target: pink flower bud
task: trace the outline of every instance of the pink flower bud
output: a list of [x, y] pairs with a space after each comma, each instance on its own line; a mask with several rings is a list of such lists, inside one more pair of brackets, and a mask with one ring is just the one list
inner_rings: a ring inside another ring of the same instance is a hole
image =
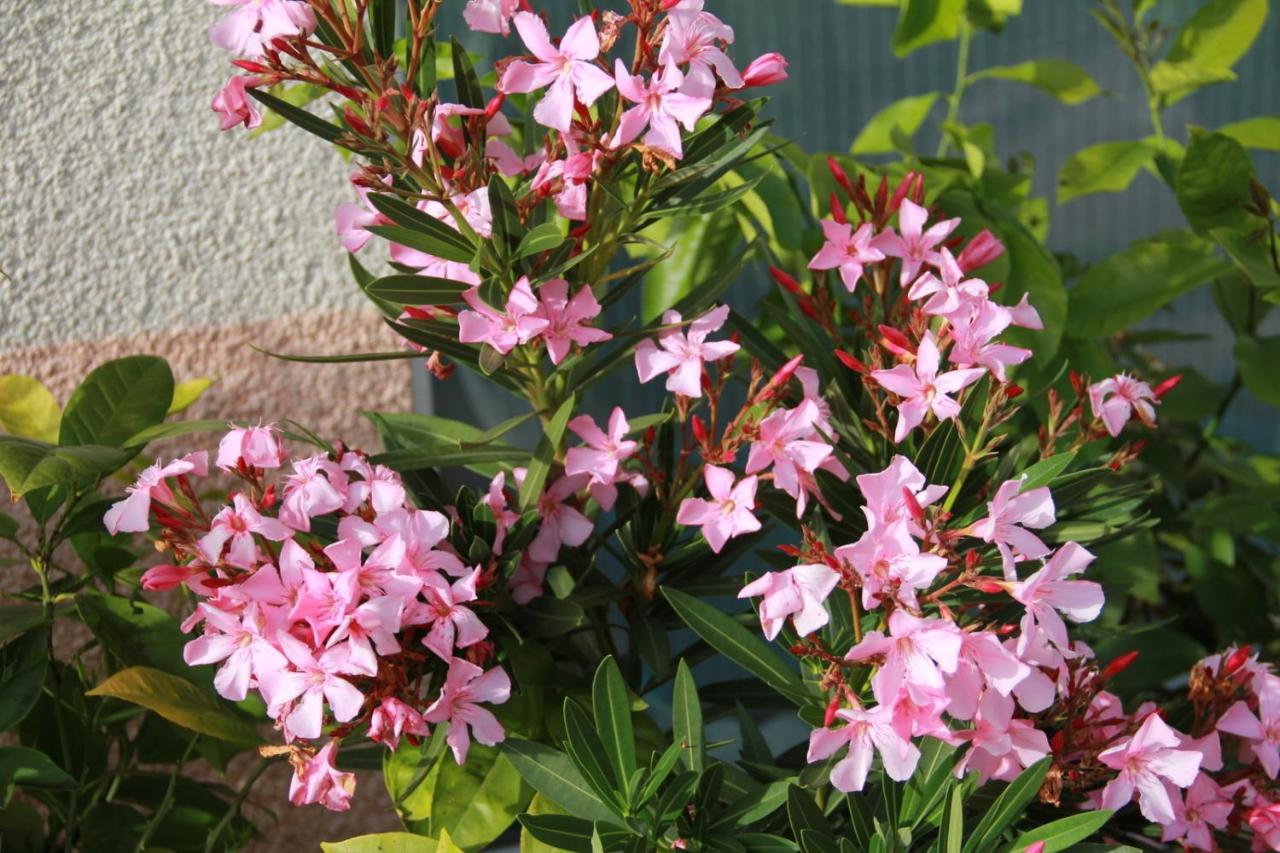
[[1135, 650], [1122, 655], [1109, 663], [1101, 672], [1100, 676], [1104, 681], [1115, 677], [1130, 667], [1138, 658], [1140, 653]]
[[788, 78], [787, 68], [789, 62], [779, 53], [774, 52], [765, 54], [753, 61], [742, 75], [745, 87], [753, 87], [777, 84]]
[[1183, 378], [1181, 374], [1177, 374], [1161, 383], [1153, 390], [1154, 395], [1157, 399], [1161, 399], [1179, 385]]
[[956, 259], [961, 270], [967, 273], [985, 266], [1000, 258], [1005, 253], [1005, 247], [989, 230], [985, 229], [973, 238]]

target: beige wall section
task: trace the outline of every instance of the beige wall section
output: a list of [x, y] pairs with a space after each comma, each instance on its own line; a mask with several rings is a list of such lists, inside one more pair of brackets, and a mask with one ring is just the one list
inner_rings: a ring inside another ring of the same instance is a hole
[[225, 9], [200, 0], [0, 0], [0, 177], [0, 266], [10, 278], [0, 278], [0, 348], [130, 336], [140, 331], [252, 321], [291, 312], [358, 306], [362, 299], [351, 283], [333, 227], [333, 209], [349, 197], [347, 169], [333, 148], [295, 128], [282, 129], [251, 140], [243, 129], [221, 134], [209, 105], [211, 98], [230, 75], [229, 58], [207, 41], [207, 29]]

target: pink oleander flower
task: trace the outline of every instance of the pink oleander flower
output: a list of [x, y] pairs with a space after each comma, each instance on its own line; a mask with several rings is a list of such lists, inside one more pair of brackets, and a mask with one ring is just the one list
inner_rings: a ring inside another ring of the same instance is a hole
[[374, 549], [366, 559], [363, 555], [361, 542], [354, 540], [340, 540], [324, 548], [324, 553], [333, 563], [339, 574], [353, 577], [357, 589], [370, 596], [391, 595], [408, 600], [418, 593], [422, 585], [422, 578], [414, 574], [400, 572], [400, 567], [405, 566], [408, 550], [405, 541], [398, 535], [392, 535]]
[[923, 508], [934, 504], [946, 494], [950, 487], [942, 485], [928, 485], [925, 476], [904, 456], [896, 454], [884, 471], [872, 474], [861, 474], [856, 477], [857, 486], [867, 502], [863, 509], [870, 530], [882, 525], [891, 525], [901, 520], [906, 520], [913, 535], [921, 538], [925, 533], [911, 516], [904, 492], [910, 493], [916, 504]]
[[500, 471], [492, 480], [484, 501], [489, 507], [494, 517], [497, 530], [492, 547], [493, 552], [496, 556], [502, 554], [507, 532], [520, 520], [520, 514], [508, 508], [508, 503], [505, 491], [505, 472]]
[[634, 455], [639, 446], [636, 441], [625, 439], [630, 427], [622, 408], [615, 407], [609, 419], [607, 435], [588, 415], [577, 416], [567, 426], [585, 442], [584, 446], [568, 449], [565, 460], [565, 473], [570, 476], [585, 475], [589, 477], [592, 494], [605, 511], [610, 511], [616, 502], [617, 492], [616, 484], [623, 476], [620, 465]]
[[259, 608], [251, 603], [240, 616], [206, 604], [200, 604], [197, 609], [205, 624], [205, 634], [185, 644], [183, 652], [184, 661], [190, 666], [223, 663], [214, 677], [214, 685], [219, 695], [233, 702], [244, 700], [252, 683], [266, 673], [279, 672], [287, 666], [287, 661], [275, 645], [264, 636], [265, 621]]
[[1022, 635], [1019, 639], [1019, 654], [1036, 636], [1038, 631], [1043, 632], [1048, 641], [1065, 653], [1070, 651], [1071, 644], [1060, 613], [1078, 624], [1096, 619], [1101, 611], [1105, 597], [1101, 585], [1093, 581], [1069, 580], [1070, 576], [1083, 572], [1096, 557], [1077, 543], [1069, 542], [1058, 549], [1043, 567], [1023, 582], [1016, 582], [1009, 585], [1011, 596], [1025, 606], [1026, 611], [1021, 621]]
[[502, 355], [510, 353], [516, 346], [526, 344], [548, 329], [550, 321], [540, 314], [540, 304], [534, 295], [527, 277], [521, 277], [516, 283], [507, 301], [505, 313], [499, 313], [480, 299], [478, 286], [463, 293], [463, 299], [473, 310], [460, 312], [458, 317], [460, 343], [486, 343]]
[[456, 581], [451, 585], [437, 575], [429, 575], [424, 578], [422, 593], [427, 602], [421, 617], [432, 626], [422, 643], [431, 651], [447, 662], [452, 660], [454, 648], [466, 648], [484, 639], [488, 634], [488, 629], [474, 612], [463, 605], [478, 599], [476, 589], [481, 569], [477, 567], [470, 575]]
[[401, 630], [406, 599], [397, 595], [385, 595], [367, 599], [344, 615], [330, 634], [325, 644], [329, 648], [346, 641], [349, 662], [357, 672], [371, 677], [376, 676], [378, 668], [377, 659], [379, 655], [386, 656], [398, 654], [402, 650], [396, 636]]
[[660, 66], [687, 65], [685, 91], [702, 98], [712, 98], [717, 87], [717, 73], [728, 89], [741, 89], [744, 84], [742, 77], [723, 49], [724, 45], [732, 44], [735, 38], [733, 29], [711, 13], [704, 11], [702, 0], [692, 0], [670, 10], [658, 58]]
[[677, 514], [677, 523], [687, 526], [700, 526], [704, 536], [714, 552], [719, 553], [730, 538], [760, 530], [762, 525], [753, 514], [757, 484], [756, 476], [747, 476], [735, 485], [735, 475], [730, 469], [707, 465], [703, 475], [712, 500], [689, 498], [682, 501]]
[[201, 564], [197, 561], [186, 565], [161, 564], [152, 567], [142, 574], [140, 584], [144, 591], [166, 591], [177, 587], [196, 577], [209, 571], [210, 567]]
[[1020, 364], [1031, 358], [1033, 354], [1031, 350], [993, 341], [996, 337], [1003, 333], [1014, 320], [1014, 315], [1008, 308], [986, 301], [971, 310], [950, 317], [951, 329], [955, 343], [948, 356], [950, 362], [960, 366], [979, 366], [988, 369], [1000, 383], [1007, 382], [1007, 368]]
[[575, 507], [568, 503], [569, 499], [587, 487], [590, 479], [587, 475], [565, 475], [554, 482], [541, 496], [538, 503], [540, 526], [538, 532], [528, 547], [527, 555], [536, 562], [552, 563], [557, 559], [563, 546], [578, 547], [585, 543], [594, 530], [594, 524]]
[[938, 249], [961, 222], [958, 218], [937, 223], [925, 231], [924, 226], [928, 218], [928, 210], [905, 198], [899, 210], [899, 234], [890, 229], [879, 235], [873, 245], [887, 256], [901, 258], [902, 266], [900, 281], [903, 286], [909, 285], [924, 266], [936, 266], [942, 261]]
[[868, 632], [860, 643], [853, 647], [846, 656], [846, 660], [865, 661], [874, 658], [883, 660], [883, 664], [873, 677], [872, 684], [877, 701], [883, 705], [891, 704], [901, 692], [907, 691], [919, 702], [925, 702], [945, 689], [944, 674], [955, 673], [962, 644], [961, 632], [950, 622], [940, 619], [918, 618], [899, 608], [891, 614], [888, 621], [889, 635], [879, 631]]
[[885, 255], [871, 245], [874, 234], [872, 223], [864, 223], [855, 232], [852, 225], [824, 219], [821, 223], [826, 241], [823, 247], [807, 266], [812, 270], [825, 270], [838, 269], [844, 285], [849, 292], [854, 292], [866, 265], [884, 260]]
[[260, 554], [255, 534], [271, 541], [280, 542], [293, 536], [293, 531], [276, 519], [262, 516], [244, 494], [234, 494], [232, 506], [225, 507], [212, 519], [209, 532], [199, 540], [198, 547], [201, 556], [212, 566], [222, 561], [224, 548], [226, 549], [226, 563], [231, 566], [247, 570], [252, 568], [259, 562]]
[[387, 697], [372, 711], [368, 734], [370, 739], [385, 745], [394, 752], [398, 747], [401, 736], [408, 735], [412, 738], [425, 738], [430, 736], [430, 729], [418, 711], [396, 698]]
[[[369, 199], [372, 189], [354, 181], [361, 174], [358, 172], [351, 177], [358, 197], [358, 202], [345, 202], [339, 205], [335, 211], [335, 226], [341, 244], [346, 251], [353, 253], [361, 251], [374, 236], [368, 227], [390, 224], [390, 220], [373, 208]], [[387, 187], [391, 185], [392, 179], [389, 175], [383, 180]]]
[[1089, 386], [1089, 397], [1094, 416], [1100, 418], [1111, 436], [1118, 436], [1126, 423], [1135, 414], [1147, 428], [1155, 428], [1156, 416], [1154, 406], [1160, 404], [1148, 383], [1122, 373]]
[[921, 310], [926, 314], [945, 317], [955, 323], [955, 319], [966, 317], [988, 302], [988, 285], [979, 279], [965, 279], [963, 271], [949, 250], [944, 247], [938, 251], [936, 266], [940, 275], [936, 275], [932, 272], [926, 272], [914, 281], [908, 293], [909, 298], [916, 301], [927, 299]]
[[1052, 550], [1028, 529], [1043, 529], [1055, 523], [1055, 508], [1049, 488], [1043, 487], [1021, 492], [1026, 475], [1018, 479], [1007, 481], [1000, 486], [988, 505], [988, 516], [970, 526], [969, 533], [987, 542], [996, 544], [1001, 555], [1004, 576], [1007, 581], [1017, 581], [1015, 560], [1032, 560], [1045, 558]]
[[355, 773], [338, 771], [334, 763], [339, 741], [335, 739], [329, 741], [322, 749], [297, 769], [291, 782], [289, 797], [291, 803], [296, 806], [318, 803], [330, 810], [341, 812], [349, 809], [351, 798], [356, 788]]
[[586, 346], [611, 340], [613, 336], [608, 332], [593, 327], [591, 323], [601, 312], [601, 306], [595, 297], [590, 286], [583, 285], [573, 297], [569, 298], [569, 283], [562, 279], [552, 279], [542, 284], [537, 292], [541, 304], [537, 314], [549, 323], [541, 333], [553, 365], [559, 365], [569, 353], [572, 345]]
[[1246, 821], [1255, 834], [1253, 851], [1270, 850], [1280, 850], [1280, 802], [1268, 802], [1259, 798], [1247, 814]]
[[[1009, 696], [1031, 676], [1031, 668], [1002, 644], [997, 636], [988, 631], [963, 631], [961, 638], [961, 647], [955, 672], [949, 675], [945, 692], [948, 699], [947, 712], [959, 721], [972, 719], [985, 692], [993, 691], [1003, 696]], [[1044, 700], [1045, 704], [1035, 710], [1044, 710], [1052, 700], [1051, 696]]]
[[1235, 805], [1231, 796], [1227, 794], [1205, 773], [1201, 772], [1187, 790], [1185, 796], [1171, 796], [1175, 819], [1162, 827], [1161, 842], [1182, 841], [1192, 849], [1211, 851], [1215, 849], [1213, 839], [1214, 829], [1225, 829]]
[[347, 645], [339, 645], [326, 649], [318, 656], [304, 643], [284, 631], [276, 635], [276, 643], [294, 669], [259, 671], [257, 675], [261, 691], [268, 704], [268, 713], [282, 722], [286, 737], [313, 740], [320, 737], [323, 729], [324, 705], [326, 700], [336, 722], [349, 722], [359, 714], [364, 703], [364, 696], [345, 676], [359, 674], [349, 661]]
[[234, 428], [221, 439], [216, 460], [217, 467], [232, 472], [242, 461], [245, 467], [267, 469], [279, 468], [287, 457], [287, 453], [281, 445], [278, 432], [272, 425], [246, 428]]
[[308, 35], [315, 30], [316, 20], [309, 5], [301, 0], [209, 0], [216, 5], [237, 7], [212, 26], [209, 32], [210, 41], [216, 46], [244, 57], [256, 58], [263, 55], [263, 51], [274, 39]]
[[1201, 753], [1178, 749], [1180, 742], [1177, 734], [1155, 713], [1151, 713], [1132, 737], [1100, 753], [1098, 757], [1102, 764], [1119, 772], [1118, 776], [1107, 784], [1102, 792], [1101, 807], [1115, 811], [1131, 801], [1136, 790], [1138, 795], [1140, 811], [1148, 820], [1163, 825], [1171, 824], [1176, 818], [1165, 780], [1180, 788], [1187, 788], [1196, 780], [1201, 760]]
[[322, 454], [307, 458], [294, 461], [292, 474], [287, 478], [283, 491], [284, 497], [279, 514], [279, 519], [294, 530], [310, 532], [310, 519], [337, 511], [345, 505], [348, 478], [339, 465]]
[[[701, 381], [704, 362], [728, 358], [740, 349], [739, 345], [731, 341], [706, 341], [708, 336], [722, 327], [730, 312], [729, 306], [721, 306], [707, 312], [689, 324], [687, 335], [676, 327], [659, 333], [656, 344], [652, 339], [643, 340], [636, 348], [635, 355], [638, 377], [643, 384], [663, 373], [668, 374], [667, 390], [692, 398], [700, 398], [702, 393]], [[684, 323], [681, 313], [669, 309], [662, 317], [663, 325], [672, 326]]]
[[949, 395], [957, 393], [980, 379], [987, 371], [977, 368], [962, 369], [939, 374], [940, 354], [932, 333], [927, 331], [919, 345], [914, 366], [902, 364], [890, 369], [873, 371], [870, 376], [881, 386], [902, 398], [898, 406], [898, 416], [894, 438], [895, 442], [900, 442], [921, 423], [930, 411], [941, 421], [958, 417], [962, 406]]
[[230, 78], [229, 82], [212, 98], [211, 109], [219, 115], [220, 129], [226, 131], [241, 124], [248, 129], [254, 129], [262, 125], [262, 116], [254, 101], [247, 95], [247, 90], [259, 85], [259, 79], [253, 76], [237, 75]]
[[468, 27], [475, 31], [508, 36], [510, 31], [511, 18], [520, 7], [520, 0], [469, 0], [463, 11], [463, 16]]
[[450, 747], [458, 764], [465, 764], [471, 738], [486, 746], [493, 746], [505, 740], [505, 730], [489, 710], [482, 707], [480, 703], [503, 704], [510, 698], [511, 684], [506, 672], [497, 666], [487, 671], [463, 659], [454, 658], [451, 662], [439, 696], [424, 712], [423, 717], [428, 723], [447, 723], [446, 741]]
[[954, 773], [957, 778], [962, 778], [970, 772], [978, 772], [980, 784], [992, 779], [1000, 781], [1012, 781], [1026, 768], [1050, 754], [1050, 745], [1045, 733], [1037, 729], [1031, 721], [1023, 719], [1013, 719], [1014, 702], [996, 691], [987, 690], [983, 695], [975, 715], [973, 728], [955, 731], [953, 737], [970, 744], [970, 748], [956, 765]]
[[544, 595], [545, 591], [545, 578], [549, 564], [532, 560], [527, 554], [522, 556], [516, 571], [508, 581], [508, 588], [515, 603], [522, 606]]
[[940, 555], [922, 552], [910, 533], [906, 521], [901, 520], [891, 524], [878, 526], [868, 531], [855, 543], [837, 548], [835, 552], [836, 559], [853, 567], [862, 579], [862, 603], [868, 609], [878, 607], [886, 597], [912, 610], [918, 609], [917, 591], [929, 588], [940, 572], [946, 568], [947, 560]]
[[774, 85], [788, 79], [788, 60], [779, 52], [769, 52], [758, 57], [752, 61], [742, 75], [744, 87], [750, 88]]
[[683, 157], [683, 147], [679, 124], [691, 132], [695, 129], [698, 119], [713, 107], [711, 99], [685, 93], [681, 89], [685, 79], [681, 71], [673, 64], [668, 64], [653, 75], [647, 85], [642, 77], [631, 75], [620, 58], [616, 61], [615, 74], [618, 90], [622, 97], [637, 105], [624, 112], [617, 132], [609, 143], [611, 150], [631, 143], [648, 127], [643, 144], [679, 159]]
[[746, 585], [738, 594], [738, 598], [764, 596], [758, 611], [766, 639], [775, 640], [787, 618], [791, 618], [797, 634], [803, 637], [811, 634], [826, 624], [830, 617], [823, 603], [839, 582], [840, 575], [825, 564], [798, 565], [783, 572], [769, 572]]
[[1280, 682], [1272, 678], [1258, 693], [1258, 714], [1254, 714], [1244, 700], [1235, 702], [1219, 720], [1216, 726], [1217, 730], [1242, 738], [1247, 744], [1250, 751], [1269, 778], [1275, 779], [1280, 771]]
[[104, 523], [110, 534], [145, 532], [150, 528], [149, 516], [152, 499], [164, 504], [171, 504], [176, 500], [165, 479], [193, 473], [199, 476], [206, 476], [208, 469], [207, 453], [203, 452], [189, 454], [166, 464], [159, 461], [143, 470], [134, 484], [126, 489], [126, 497], [112, 505], [104, 515]]
[[891, 707], [879, 706], [869, 710], [858, 708], [839, 709], [835, 716], [846, 724], [838, 729], [820, 728], [813, 731], [810, 736], [807, 760], [810, 764], [830, 758], [843, 746], [848, 745], [848, 754], [831, 768], [831, 784], [840, 791], [850, 793], [861, 791], [865, 785], [875, 752], [880, 752], [886, 774], [893, 780], [906, 781], [914, 774], [921, 753], [909, 740], [901, 735], [895, 726], [895, 715]]
[[533, 63], [522, 60], [512, 62], [505, 71], [499, 85], [500, 91], [508, 93], [527, 93], [550, 87], [534, 110], [534, 118], [541, 124], [567, 134], [572, 126], [575, 98], [589, 108], [601, 95], [615, 87], [614, 79], [594, 63], [600, 52], [600, 41], [591, 17], [580, 18], [566, 32], [558, 48], [553, 46], [543, 21], [531, 12], [517, 12], [512, 20], [526, 46], [538, 61]]
[[772, 466], [774, 470], [774, 485], [797, 501], [797, 517], [802, 516], [806, 505], [806, 493], [817, 490], [813, 474], [832, 458], [833, 448], [828, 444], [817, 439], [816, 425], [821, 413], [813, 401], [804, 401], [793, 410], [778, 409], [765, 418], [759, 423], [757, 440], [752, 442], [745, 471], [749, 474], [755, 474]]

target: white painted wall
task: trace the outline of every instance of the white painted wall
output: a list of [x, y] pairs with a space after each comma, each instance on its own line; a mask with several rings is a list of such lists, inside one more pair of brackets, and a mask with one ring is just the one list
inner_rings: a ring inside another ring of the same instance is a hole
[[221, 134], [208, 102], [230, 74], [228, 56], [208, 43], [206, 31], [222, 10], [199, 0], [0, 0], [0, 266], [10, 279], [0, 279], [0, 349], [126, 336], [140, 331], [243, 322], [307, 310], [361, 305], [333, 231], [332, 210], [349, 196], [344, 165], [333, 148], [289, 127], [252, 140], [243, 129]]

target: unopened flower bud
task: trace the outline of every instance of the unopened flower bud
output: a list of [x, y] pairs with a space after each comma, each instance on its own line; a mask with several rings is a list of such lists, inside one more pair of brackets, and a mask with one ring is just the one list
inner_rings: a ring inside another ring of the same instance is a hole
[[836, 183], [847, 193], [851, 200], [855, 197], [855, 192], [847, 173], [843, 167], [834, 156], [827, 157], [827, 165]]
[[829, 702], [824, 714], [823, 728], [829, 728], [835, 722], [837, 713], [840, 707], [840, 697], [837, 693]]
[[1010, 384], [1003, 390], [1007, 399], [1013, 399], [1020, 396], [1024, 393], [1024, 389], [1021, 386]]
[[830, 195], [830, 206], [832, 217], [838, 224], [848, 224], [848, 219], [844, 207], [837, 193], [833, 191]]
[[866, 365], [849, 353], [836, 348], [835, 353], [836, 357], [843, 365], [857, 373], [865, 375], [868, 371]]
[[907, 356], [914, 356], [914, 351], [908, 338], [900, 331], [890, 326], [882, 324], [878, 326], [881, 336], [880, 344], [896, 355]]
[[770, 265], [769, 269], [772, 277], [783, 289], [793, 294], [798, 294], [802, 293], [802, 288], [798, 281], [783, 270], [775, 266]]
[[1181, 373], [1173, 376], [1156, 386], [1153, 391], [1154, 395], [1157, 399], [1161, 399], [1179, 385], [1183, 378]]
[[743, 73], [742, 78], [746, 88], [777, 84], [788, 79], [788, 62], [782, 54], [775, 52], [771, 52], [763, 55], [754, 60]]
[[888, 213], [892, 214], [898, 211], [903, 200], [907, 198], [910, 191], [911, 185], [916, 176], [916, 172], [908, 172], [894, 192], [892, 197], [888, 204]]
[[1100, 676], [1101, 680], [1108, 680], [1118, 675], [1127, 669], [1138, 659], [1140, 652], [1135, 650], [1117, 657], [1113, 660], [1101, 671]]
[[708, 433], [704, 422], [701, 417], [697, 415], [693, 415], [691, 419], [691, 427], [694, 437], [700, 445], [705, 445], [708, 440]]
[[924, 511], [912, 489], [903, 486], [902, 491], [903, 500], [908, 512], [912, 519], [918, 523], [923, 523], [925, 519]]
[[985, 229], [969, 242], [956, 259], [957, 263], [961, 270], [967, 273], [983, 267], [993, 262], [1002, 256], [1006, 250], [1004, 246], [989, 230]]
[[1229, 675], [1233, 674], [1237, 671], [1247, 662], [1252, 653], [1252, 649], [1251, 645], [1245, 645], [1234, 652], [1228, 657], [1223, 667], [1223, 675]]
[[491, 121], [501, 108], [505, 101], [506, 95], [504, 92], [498, 92], [488, 103], [485, 108], [484, 117], [486, 122]]

